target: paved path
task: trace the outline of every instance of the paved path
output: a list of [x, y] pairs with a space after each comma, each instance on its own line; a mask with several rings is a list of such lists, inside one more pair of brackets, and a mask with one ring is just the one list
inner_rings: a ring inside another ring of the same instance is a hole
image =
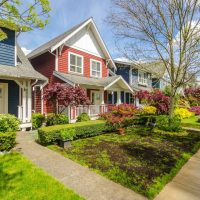
[[190, 131], [192, 131], [196, 132], [200, 134], [200, 129], [196, 128], [187, 127], [183, 127], [183, 129]]
[[161, 192], [155, 199], [156, 200], [200, 200], [200, 149], [183, 167], [181, 170], [173, 180], [168, 184], [166, 186]]
[[87, 168], [80, 165], [62, 156], [57, 153], [35, 143], [32, 135], [28, 133], [19, 133], [17, 136], [17, 149], [21, 151], [26, 157], [41, 168], [42, 168], [61, 182], [88, 200], [145, 200], [146, 198], [132, 191], [101, 176], [93, 172]]

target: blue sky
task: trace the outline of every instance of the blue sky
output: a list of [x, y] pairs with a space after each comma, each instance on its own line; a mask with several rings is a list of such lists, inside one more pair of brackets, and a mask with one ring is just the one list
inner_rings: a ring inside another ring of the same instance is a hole
[[21, 34], [18, 39], [20, 45], [24, 48], [28, 50], [32, 50], [34, 49], [58, 35], [64, 32], [73, 26], [85, 20], [90, 17], [93, 17], [96, 24], [113, 58], [119, 57], [119, 53], [115, 46], [115, 42], [114, 35], [112, 31], [110, 26], [104, 21], [109, 12], [111, 5], [111, 0], [50, 0], [51, 4], [52, 10], [50, 14], [49, 24], [45, 28], [44, 30], [36, 30], [29, 32]]

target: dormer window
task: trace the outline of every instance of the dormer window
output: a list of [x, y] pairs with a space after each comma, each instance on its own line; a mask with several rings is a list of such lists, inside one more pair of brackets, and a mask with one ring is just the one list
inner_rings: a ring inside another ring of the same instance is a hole
[[95, 60], [91, 60], [90, 63], [90, 67], [91, 71], [90, 69], [91, 73], [91, 77], [101, 78], [101, 73], [102, 69], [101, 62]]
[[70, 68], [69, 66], [69, 71], [75, 73], [83, 74], [83, 57], [79, 55], [73, 53], [69, 53], [69, 64]]
[[148, 83], [147, 78], [148, 80], [147, 73], [143, 72], [139, 72], [138, 76], [138, 80], [139, 84], [143, 85], [147, 85]]

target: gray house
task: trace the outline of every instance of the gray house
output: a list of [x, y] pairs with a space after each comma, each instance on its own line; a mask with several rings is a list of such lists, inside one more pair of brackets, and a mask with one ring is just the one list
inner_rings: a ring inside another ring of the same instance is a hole
[[10, 30], [5, 28], [0, 29], [7, 33], [7, 39], [0, 41], [0, 114], [12, 114], [16, 116], [20, 119], [21, 123], [21, 128], [23, 129], [31, 127], [32, 103], [32, 86], [36, 84], [40, 85], [41, 87], [48, 81], [47, 78], [42, 75], [36, 71], [34, 69], [26, 57], [17, 43], [16, 33], [14, 30]]

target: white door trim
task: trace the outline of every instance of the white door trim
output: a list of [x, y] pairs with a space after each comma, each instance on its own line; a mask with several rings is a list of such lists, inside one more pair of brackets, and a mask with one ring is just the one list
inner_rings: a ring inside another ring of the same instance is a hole
[[3, 107], [4, 109], [2, 114], [7, 114], [8, 112], [8, 83], [0, 83], [0, 86], [2, 86], [3, 92], [3, 96], [4, 98], [3, 103]]

